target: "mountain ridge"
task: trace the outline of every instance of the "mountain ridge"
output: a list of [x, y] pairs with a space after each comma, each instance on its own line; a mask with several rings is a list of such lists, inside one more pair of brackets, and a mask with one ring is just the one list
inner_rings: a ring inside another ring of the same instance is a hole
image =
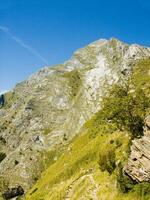
[[[1, 142], [0, 145], [1, 152], [7, 154], [0, 164], [0, 174], [8, 183], [9, 188], [20, 183], [27, 191], [38, 178], [43, 170], [43, 166], [48, 158], [49, 152], [63, 149], [66, 144], [70, 142], [73, 138], [77, 136], [85, 122], [89, 120], [94, 114], [100, 110], [102, 98], [105, 96], [108, 90], [113, 84], [126, 82], [134, 67], [139, 60], [150, 58], [150, 49], [135, 44], [131, 45], [126, 44], [116, 39], [113, 38], [109, 40], [99, 40], [87, 46], [76, 51], [73, 55], [71, 59], [62, 64], [58, 65], [53, 68], [49, 67], [40, 70], [31, 76], [26, 80], [20, 83], [11, 91], [5, 94], [5, 104], [0, 110], [0, 115], [1, 119], [0, 126], [0, 136], [5, 143]], [[12, 180], [9, 180], [9, 176], [11, 176]], [[58, 159], [54, 156], [53, 160]], [[45, 156], [43, 160], [43, 155]]]

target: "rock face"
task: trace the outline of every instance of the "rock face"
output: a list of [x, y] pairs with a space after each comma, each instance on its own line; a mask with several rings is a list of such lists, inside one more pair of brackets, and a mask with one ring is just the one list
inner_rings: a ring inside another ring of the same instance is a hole
[[5, 99], [3, 94], [1, 95], [0, 96], [0, 106], [3, 107], [5, 102]]
[[4, 195], [2, 195], [5, 200], [7, 200], [11, 199], [15, 197], [22, 196], [24, 193], [24, 191], [22, 187], [21, 186], [17, 186], [19, 187], [9, 189], [2, 194]]
[[142, 138], [133, 140], [133, 143], [131, 147], [131, 153], [126, 167], [125, 168], [125, 172], [134, 180], [138, 182], [140, 182], [145, 181], [150, 182], [150, 116], [148, 116], [145, 121], [145, 126], [144, 135]]
[[71, 59], [63, 64], [52, 67], [46, 67], [31, 76], [25, 81], [19, 84], [11, 91], [5, 95], [6, 103], [0, 110], [0, 136], [5, 142], [0, 141], [0, 151], [7, 155], [5, 159], [0, 163], [0, 175], [6, 179], [10, 187], [18, 184], [23, 186], [23, 188], [28, 189], [41, 173], [41, 154], [57, 147], [58, 148], [73, 138], [79, 131], [84, 122], [100, 109], [101, 98], [106, 94], [108, 88], [114, 83], [120, 81], [125, 81], [130, 73], [136, 62], [141, 59], [150, 57], [150, 49], [136, 45], [128, 45], [115, 39], [111, 39], [109, 40], [99, 40], [82, 49], [77, 50]]

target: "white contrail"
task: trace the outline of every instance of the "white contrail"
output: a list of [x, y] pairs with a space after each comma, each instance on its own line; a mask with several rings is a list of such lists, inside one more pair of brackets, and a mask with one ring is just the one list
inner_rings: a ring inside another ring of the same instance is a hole
[[2, 31], [11, 37], [11, 39], [12, 39], [16, 42], [21, 46], [27, 50], [43, 62], [47, 65], [48, 65], [48, 64], [47, 60], [40, 55], [37, 51], [28, 45], [23, 41], [11, 33], [9, 29], [7, 27], [1, 26], [0, 27], [0, 31]]

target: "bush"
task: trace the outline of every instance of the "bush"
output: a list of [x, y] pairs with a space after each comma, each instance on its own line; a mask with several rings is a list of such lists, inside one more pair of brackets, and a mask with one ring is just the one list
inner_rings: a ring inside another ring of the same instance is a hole
[[132, 179], [124, 174], [122, 166], [119, 166], [117, 176], [117, 180], [118, 188], [119, 188], [121, 192], [126, 193], [131, 190], [132, 190], [135, 184]]
[[144, 183], [140, 183], [136, 185], [135, 186], [133, 189], [133, 193], [134, 191], [137, 195], [138, 196], [142, 197], [143, 200], [146, 199], [148, 200], [150, 197], [150, 183], [146, 182], [142, 182]]
[[119, 129], [121, 130], [123, 129], [131, 132], [133, 137], [137, 137], [142, 135], [143, 131], [144, 119], [146, 114], [146, 110], [150, 107], [150, 101], [148, 97], [145, 94], [141, 88], [133, 93], [130, 93], [129, 88], [121, 85], [114, 85], [112, 90], [110, 91], [108, 96], [104, 98], [103, 103], [103, 108], [101, 112], [100, 110], [100, 113], [102, 120], [107, 121], [111, 121], [111, 122], [116, 124]]
[[112, 175], [112, 173], [115, 169], [116, 168], [115, 155], [115, 151], [111, 149], [110, 149], [104, 153], [103, 151], [102, 155], [100, 152], [99, 159], [99, 165], [100, 169], [103, 173], [103, 171], [108, 171], [110, 175], [111, 173]]

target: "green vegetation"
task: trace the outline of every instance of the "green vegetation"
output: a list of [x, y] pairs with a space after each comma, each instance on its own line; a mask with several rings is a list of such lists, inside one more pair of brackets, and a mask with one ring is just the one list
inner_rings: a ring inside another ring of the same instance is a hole
[[72, 98], [76, 96], [77, 95], [81, 85], [82, 85], [82, 81], [81, 76], [78, 70], [74, 70], [70, 72], [66, 72], [64, 75], [64, 77], [68, 79], [69, 80], [69, 84], [71, 88], [71, 94]]
[[48, 127], [44, 129], [44, 135], [47, 135], [53, 130], [49, 127]]
[[146, 112], [150, 105], [150, 101], [148, 97], [145, 94], [142, 89], [135, 90], [132, 94], [130, 91], [128, 87], [125, 87], [121, 85], [115, 85], [109, 94], [109, 96], [104, 98], [103, 105], [103, 109], [98, 114], [101, 121], [105, 121], [109, 122], [114, 123], [119, 130], [126, 130], [132, 133], [132, 137], [135, 138], [133, 137], [141, 136], [143, 132], [144, 119], [146, 115]]
[[118, 186], [117, 184], [119, 190], [123, 193], [126, 193], [133, 189], [135, 185], [134, 181], [124, 174], [123, 169], [124, 168], [120, 165], [119, 165], [117, 173], [117, 182]]
[[7, 92], [4, 96], [5, 100], [5, 105], [4, 103], [5, 108], [10, 108], [12, 104], [13, 104], [18, 100], [18, 96], [15, 92], [9, 91], [11, 92]]
[[137, 193], [137, 195], [141, 197], [141, 199], [145, 200], [149, 200], [150, 198], [150, 183], [146, 182], [142, 182], [144, 183], [140, 183], [136, 185], [135, 186], [133, 190], [133, 192]]
[[[56, 162], [52, 161], [56, 156], [56, 152], [51, 152], [49, 156], [51, 161], [48, 168], [43, 174], [41, 178], [29, 192], [26, 196], [27, 200], [37, 200], [41, 199], [48, 200], [60, 200], [70, 195], [72, 200], [77, 200], [82, 197], [86, 197], [86, 199], [92, 199], [93, 195], [96, 195], [98, 199], [127, 200], [146, 200], [150, 199], [150, 183], [143, 183], [137, 184], [124, 174], [123, 168], [128, 158], [130, 150], [131, 138], [142, 136], [144, 119], [150, 106], [149, 90], [150, 80], [149, 76], [150, 64], [150, 59], [139, 63], [135, 68], [127, 84], [118, 84], [114, 85], [103, 100], [102, 109], [90, 120], [86, 122], [82, 130], [82, 132], [78, 137], [74, 138], [70, 144], [65, 148], [63, 152], [58, 158]], [[71, 74], [71, 80], [74, 80], [73, 76]], [[76, 71], [74, 76], [77, 77]]]
[[[125, 130], [131, 133], [132, 137], [132, 138], [140, 136], [144, 133], [143, 132], [144, 119], [148, 110], [150, 106], [150, 101], [149, 94], [150, 90], [148, 85], [150, 84], [149, 69], [150, 71], [150, 61], [148, 60], [139, 63], [135, 68], [130, 78], [126, 84], [117, 84], [112, 87], [108, 92], [108, 93], [104, 99], [103, 98], [102, 109], [97, 114], [95, 120], [95, 127], [97, 127], [96, 123], [97, 124], [102, 124], [107, 123], [111, 124], [109, 126], [116, 128], [120, 130]], [[144, 66], [145, 68], [141, 67]]]
[[100, 154], [99, 159], [99, 165], [102, 172], [106, 170], [107, 171], [111, 174], [115, 169], [116, 167], [115, 153], [115, 149], [111, 149], [111, 148], [107, 151], [103, 153], [105, 154]]
[[[77, 181], [78, 184], [83, 178], [83, 193], [88, 193], [87, 189], [86, 184], [90, 184], [89, 181], [88, 175], [90, 172], [92, 177], [97, 173], [103, 177], [103, 173], [105, 173], [100, 171], [98, 162], [100, 154], [102, 155], [105, 154], [107, 155], [109, 151], [109, 147], [114, 145], [117, 143], [111, 144], [112, 140], [116, 141], [120, 140], [123, 144], [115, 150], [116, 160], [120, 160], [121, 163], [127, 157], [126, 152], [122, 157], [122, 152], [128, 150], [128, 141], [129, 141], [128, 137], [123, 133], [116, 132], [110, 135], [106, 134], [102, 136], [99, 134], [94, 138], [91, 137], [91, 133], [89, 131], [88, 133], [84, 133], [80, 136], [73, 140], [66, 150], [55, 163], [48, 168], [43, 174], [42, 177], [27, 195], [27, 199], [32, 199], [32, 200], [45, 198], [44, 200], [56, 199], [61, 199], [65, 197], [67, 189], [72, 182]], [[77, 188], [76, 193], [72, 196], [78, 196], [74, 198], [77, 199], [81, 194], [80, 188]], [[109, 178], [110, 175], [106, 173], [107, 178], [111, 182]], [[101, 189], [105, 190], [107, 186], [103, 186]], [[96, 183], [100, 181], [95, 180]], [[85, 183], [85, 188], [84, 186]]]
[[43, 169], [45, 169], [43, 170], [47, 169], [47, 167], [55, 163], [60, 156], [61, 156], [62, 152], [63, 151], [61, 146], [58, 146], [57, 148], [47, 151], [43, 151], [40, 156], [41, 157], [40, 160], [42, 157], [42, 164], [41, 162], [42, 168]]
[[81, 62], [79, 63], [81, 63], [85, 66], [93, 67], [94, 62], [97, 60], [97, 53], [94, 47], [90, 46], [86, 46], [88, 47], [81, 49], [77, 52], [74, 54], [74, 58], [75, 58]]
[[[7, 189], [9, 184], [7, 183], [9, 182], [5, 179], [3, 178], [5, 177], [0, 176], [0, 197], [1, 197], [1, 192]], [[0, 199], [1, 199], [1, 198], [0, 198]]]

